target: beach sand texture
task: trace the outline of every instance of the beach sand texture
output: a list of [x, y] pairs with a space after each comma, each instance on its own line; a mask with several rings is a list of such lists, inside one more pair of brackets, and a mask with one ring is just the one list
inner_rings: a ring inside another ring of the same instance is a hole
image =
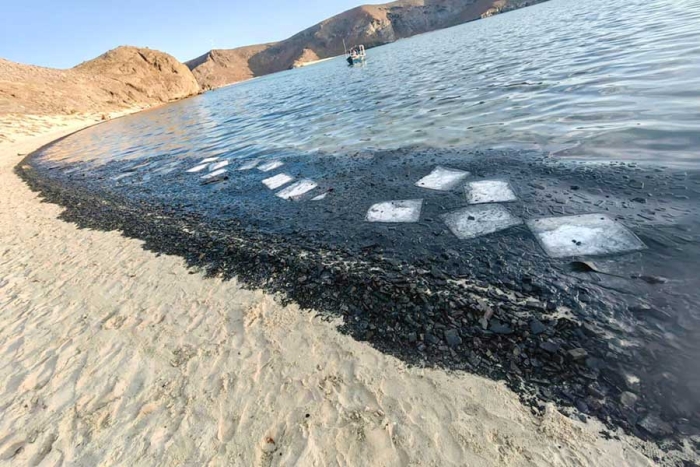
[[607, 441], [598, 435], [600, 424], [575, 422], [549, 407], [543, 417], [532, 415], [504, 385], [467, 374], [412, 368], [336, 331], [335, 324], [294, 306], [281, 306], [273, 297], [257, 290], [244, 290], [234, 281], [206, 279], [187, 270], [181, 258], [158, 256], [143, 250], [141, 242], [124, 238], [119, 233], [82, 230], [57, 219], [62, 208], [43, 202], [11, 171], [23, 154], [87, 124], [85, 120], [61, 117], [65, 126], [55, 128], [55, 121], [30, 136], [12, 133], [0, 147], [0, 455], [0, 465], [85, 466], [109, 465], [314, 466], [585, 466], [653, 465], [639, 449], [654, 450], [625, 438]]

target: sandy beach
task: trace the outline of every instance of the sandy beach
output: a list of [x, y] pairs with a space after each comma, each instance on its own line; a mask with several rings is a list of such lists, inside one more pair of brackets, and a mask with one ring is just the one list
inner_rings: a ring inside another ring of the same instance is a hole
[[0, 347], [0, 414], [0, 465], [84, 466], [113, 465], [343, 466], [348, 465], [399, 466], [587, 466], [656, 465], [646, 457], [662, 454], [654, 447], [623, 436], [605, 441], [598, 421], [576, 422], [549, 405], [542, 416], [534, 416], [505, 385], [468, 374], [414, 368], [337, 332], [335, 323], [321, 319], [312, 311], [281, 305], [274, 297], [257, 290], [245, 290], [236, 282], [205, 278], [188, 270], [180, 258], [159, 256], [143, 250], [140, 242], [109, 232], [87, 231], [57, 219], [62, 208], [42, 202], [12, 171], [21, 156], [61, 136], [93, 123], [95, 119], [65, 117], [45, 120], [33, 130], [4, 130], [6, 142], [0, 143]]

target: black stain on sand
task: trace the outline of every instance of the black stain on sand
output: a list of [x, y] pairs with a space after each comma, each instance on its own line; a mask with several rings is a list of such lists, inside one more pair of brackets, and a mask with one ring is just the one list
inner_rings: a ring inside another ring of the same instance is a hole
[[[167, 155], [155, 156], [139, 175], [115, 182], [115, 176], [140, 170], [139, 163], [116, 161], [92, 170], [79, 164], [63, 165], [42, 158], [42, 149], [24, 159], [16, 172], [47, 201], [67, 208], [60, 218], [84, 228], [121, 231], [125, 236], [145, 241], [146, 250], [183, 257], [192, 270], [227, 279], [236, 276], [243, 284], [281, 294], [282, 299], [345, 321], [339, 330], [409, 363], [466, 371], [505, 382], [537, 412], [549, 401], [598, 418], [607, 424], [669, 447], [700, 433], [700, 377], [697, 366], [700, 319], [698, 312], [698, 205], [700, 181], [698, 174], [621, 164], [581, 165], [557, 162], [532, 152], [415, 149], [345, 154], [286, 154], [283, 168], [271, 174], [232, 171], [228, 179], [205, 186], [182, 168], [168, 177], [154, 177], [151, 171], [170, 162]], [[549, 260], [524, 225], [470, 241], [456, 240], [439, 216], [465, 205], [463, 192], [436, 193], [413, 186], [437, 164], [470, 171], [475, 179], [490, 177], [508, 179], [521, 199], [507, 208], [523, 219], [601, 211], [625, 222], [649, 247], [648, 251], [595, 260], [595, 271], [575, 268], [575, 260]], [[259, 180], [282, 171], [319, 181], [318, 192], [330, 192], [326, 200], [297, 202], [279, 200]], [[377, 201], [425, 198], [421, 222], [414, 224], [370, 224], [363, 221], [367, 208]], [[637, 279], [641, 277], [669, 277], [669, 284], [653, 284]]]

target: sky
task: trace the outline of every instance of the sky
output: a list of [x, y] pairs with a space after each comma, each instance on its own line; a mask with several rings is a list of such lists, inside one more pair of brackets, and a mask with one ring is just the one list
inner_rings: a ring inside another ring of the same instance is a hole
[[97, 56], [120, 45], [131, 45], [164, 51], [183, 61], [198, 57], [213, 48], [229, 48], [284, 39], [329, 17], [368, 1], [356, 0], [190, 0], [81, 0], [9, 0], [3, 2], [0, 24], [0, 58], [22, 63], [58, 68], [69, 68]]

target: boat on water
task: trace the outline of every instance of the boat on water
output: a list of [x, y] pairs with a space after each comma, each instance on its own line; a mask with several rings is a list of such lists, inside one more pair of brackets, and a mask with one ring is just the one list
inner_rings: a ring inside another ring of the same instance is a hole
[[366, 53], [364, 45], [361, 45], [351, 48], [349, 52], [346, 52], [346, 60], [349, 66], [353, 66], [357, 65], [364, 64], [366, 57]]

